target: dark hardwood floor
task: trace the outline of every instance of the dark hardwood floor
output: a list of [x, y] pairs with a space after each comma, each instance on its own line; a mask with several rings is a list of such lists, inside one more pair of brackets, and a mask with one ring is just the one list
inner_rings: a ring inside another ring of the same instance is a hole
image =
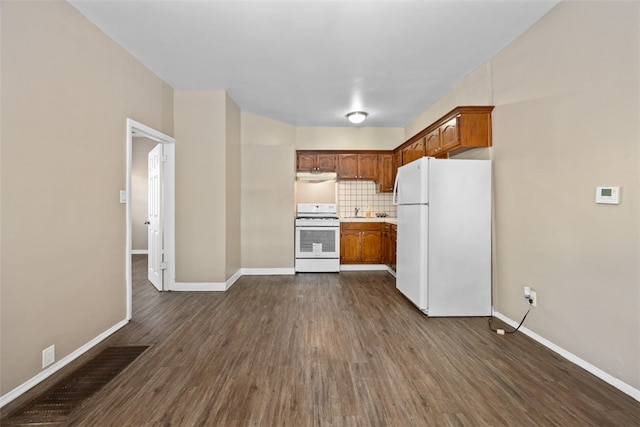
[[[489, 330], [486, 318], [428, 318], [417, 311], [395, 288], [393, 278], [385, 272], [346, 272], [338, 274], [299, 274], [295, 276], [244, 276], [227, 293], [158, 293], [146, 280], [146, 256], [134, 256], [134, 313], [132, 322], [100, 345], [94, 352], [111, 344], [150, 344], [154, 345], [98, 393], [65, 424], [71, 426], [512, 426], [640, 426], [640, 403], [521, 334], [499, 336]], [[55, 378], [43, 383], [33, 393], [50, 385]], [[65, 374], [85, 357], [65, 369]]]

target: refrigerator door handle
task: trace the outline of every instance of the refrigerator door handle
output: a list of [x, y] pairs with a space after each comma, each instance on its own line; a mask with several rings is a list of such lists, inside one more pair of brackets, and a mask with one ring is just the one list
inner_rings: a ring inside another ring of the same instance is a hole
[[399, 172], [396, 176], [394, 183], [392, 201], [392, 205], [398, 205], [397, 191], [398, 187], [398, 180]]

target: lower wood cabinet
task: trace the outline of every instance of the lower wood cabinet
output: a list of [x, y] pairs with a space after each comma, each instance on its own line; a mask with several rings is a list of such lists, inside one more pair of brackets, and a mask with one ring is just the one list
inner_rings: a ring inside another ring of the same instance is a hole
[[391, 269], [396, 270], [396, 262], [397, 240], [397, 225], [388, 223], [384, 223], [382, 236], [383, 246], [382, 254], [383, 258], [382, 263], [388, 265]]
[[378, 222], [349, 222], [341, 224], [341, 238], [340, 242], [341, 264], [379, 264], [382, 262], [383, 252], [382, 232], [384, 223]]

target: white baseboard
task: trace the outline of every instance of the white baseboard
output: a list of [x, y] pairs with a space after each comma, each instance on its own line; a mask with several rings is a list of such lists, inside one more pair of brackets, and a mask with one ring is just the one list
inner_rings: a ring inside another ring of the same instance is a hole
[[396, 272], [391, 268], [387, 266], [387, 270], [394, 278], [398, 277], [396, 275]]
[[85, 353], [111, 335], [127, 324], [129, 320], [125, 319], [110, 328], [62, 359], [52, 365], [24, 383], [4, 395], [0, 397], [0, 408], [12, 401], [52, 375]]
[[294, 275], [295, 273], [294, 268], [241, 268], [241, 275]]
[[340, 271], [387, 271], [389, 266], [382, 264], [340, 264]]
[[[570, 352], [562, 348], [551, 342], [525, 327], [521, 326], [519, 330], [526, 335], [560, 355], [571, 362], [577, 365], [616, 388], [640, 402], [640, 391], [610, 374], [593, 365]], [[517, 327], [518, 323], [498, 312], [494, 312], [494, 316], [506, 323], [514, 328]]]
[[132, 251], [131, 249], [131, 254], [134, 255], [148, 255], [148, 250], [144, 249], [133, 249]]
[[175, 283], [171, 290], [174, 291], [211, 291], [222, 292], [226, 291], [240, 278], [242, 274], [240, 269], [225, 282], [175, 282]]
[[226, 291], [226, 284], [221, 282], [176, 282], [170, 290], [173, 291], [183, 291], [187, 292], [206, 291]]

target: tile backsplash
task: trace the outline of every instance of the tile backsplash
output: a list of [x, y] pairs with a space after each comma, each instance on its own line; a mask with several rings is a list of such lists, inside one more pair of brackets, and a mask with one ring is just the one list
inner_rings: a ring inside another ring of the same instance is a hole
[[336, 198], [339, 217], [347, 217], [354, 216], [354, 208], [359, 208], [358, 216], [365, 216], [365, 211], [370, 210], [373, 216], [377, 213], [386, 213], [390, 217], [396, 217], [396, 207], [392, 203], [392, 193], [376, 193], [376, 183], [372, 181], [338, 181], [336, 184]]

